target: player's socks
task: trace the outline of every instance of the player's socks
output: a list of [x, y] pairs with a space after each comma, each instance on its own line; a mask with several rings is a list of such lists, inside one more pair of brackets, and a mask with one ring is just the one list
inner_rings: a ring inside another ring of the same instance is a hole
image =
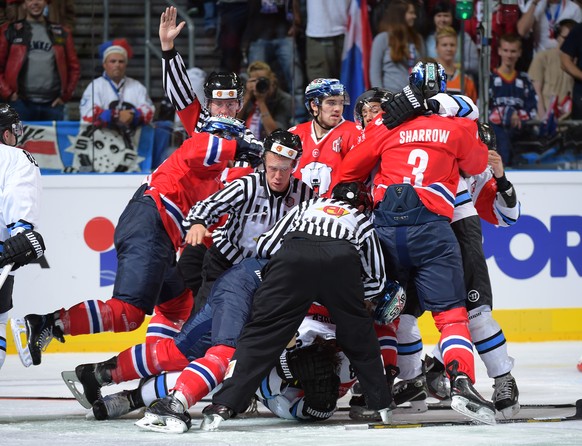
[[172, 321], [162, 314], [155, 313], [148, 324], [146, 335], [146, 343], [155, 343], [162, 339], [168, 339], [172, 340], [180, 331], [185, 321]]
[[179, 371], [188, 365], [188, 360], [177, 348], [173, 339], [164, 339], [154, 344], [150, 343], [139, 344], [121, 352], [118, 356], [117, 366], [112, 373], [113, 382], [117, 383], [145, 377], [153, 376], [165, 371]]
[[439, 344], [443, 359], [448, 371], [448, 365], [454, 361], [457, 361], [456, 370], [458, 373], [462, 373], [468, 376], [472, 383], [475, 381], [475, 370], [473, 348], [468, 326], [467, 310], [462, 307], [440, 312], [433, 312], [433, 317], [436, 325], [441, 334]]
[[193, 361], [185, 368], [176, 383], [175, 390], [184, 395], [190, 407], [200, 400], [222, 382], [227, 368], [235, 349], [224, 345], [219, 345], [211, 348], [207, 351], [204, 357]]
[[75, 335], [96, 333], [112, 331], [117, 332], [128, 332], [136, 329], [142, 324], [145, 317], [145, 312], [141, 309], [118, 299], [112, 298], [105, 302], [96, 300], [85, 301], [73, 306], [69, 310], [61, 309], [59, 314], [59, 318], [55, 321], [55, 325], [60, 326], [65, 334]]

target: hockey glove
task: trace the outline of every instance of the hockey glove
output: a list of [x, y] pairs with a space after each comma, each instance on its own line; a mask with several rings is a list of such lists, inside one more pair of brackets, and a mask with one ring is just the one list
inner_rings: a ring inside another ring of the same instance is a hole
[[315, 419], [326, 419], [332, 416], [335, 411], [339, 393], [340, 378], [334, 373], [326, 378], [318, 379], [309, 379], [301, 383], [304, 391], [304, 398], [303, 415], [311, 417]]
[[479, 138], [487, 146], [489, 150], [497, 151], [496, 136], [492, 127], [487, 123], [477, 122]]
[[0, 267], [3, 267], [8, 264], [14, 263], [13, 270], [43, 256], [45, 249], [45, 245], [42, 237], [38, 232], [29, 230], [16, 234], [16, 235], [6, 240], [3, 245], [3, 251], [2, 256], [0, 259]]
[[262, 144], [257, 141], [249, 141], [245, 139], [241, 138], [235, 138], [236, 142], [236, 147], [235, 160], [240, 161], [247, 162], [254, 168], [261, 164], [264, 150]]
[[410, 119], [427, 111], [426, 101], [418, 88], [413, 85], [408, 85], [400, 92], [395, 95], [392, 101], [386, 102], [381, 105], [384, 112], [383, 117], [383, 123], [388, 129], [392, 129]]
[[338, 362], [336, 347], [330, 343], [326, 342], [322, 344], [316, 343], [309, 346], [291, 351], [287, 353], [287, 364], [291, 376], [301, 382], [311, 379], [319, 379], [326, 378], [334, 374], [336, 370]]

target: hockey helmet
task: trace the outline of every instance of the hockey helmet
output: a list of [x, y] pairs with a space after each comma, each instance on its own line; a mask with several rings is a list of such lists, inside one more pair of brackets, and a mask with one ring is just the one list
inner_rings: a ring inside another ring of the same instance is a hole
[[23, 126], [18, 114], [14, 108], [7, 104], [0, 104], [0, 137], [1, 139], [5, 130], [9, 129], [14, 136], [18, 137], [23, 135]]
[[380, 325], [387, 325], [399, 317], [405, 306], [406, 302], [406, 293], [402, 286], [396, 281], [387, 280], [387, 285], [384, 290], [379, 296], [375, 297], [372, 301], [376, 305], [373, 316], [376, 323]]
[[244, 85], [240, 78], [236, 73], [230, 72], [212, 72], [208, 77], [204, 85], [204, 92], [206, 100], [206, 104], [208, 107], [208, 101], [213, 100], [237, 99], [241, 107], [244, 94]]
[[377, 87], [373, 87], [360, 95], [357, 99], [355, 104], [354, 113], [354, 121], [364, 127], [364, 119], [362, 114], [364, 106], [369, 105], [370, 102], [376, 102], [382, 104], [391, 101], [394, 95], [391, 91], [386, 89]]
[[345, 182], [336, 184], [333, 189], [331, 194], [332, 198], [349, 203], [354, 207], [357, 208], [362, 205], [364, 206], [364, 211], [369, 211], [372, 207], [372, 201], [369, 189], [363, 182]]
[[278, 155], [294, 160], [298, 160], [302, 154], [302, 144], [299, 136], [281, 129], [277, 129], [265, 138], [263, 145], [265, 153], [268, 152], [272, 152]]
[[319, 78], [310, 82], [306, 88], [305, 93], [305, 105], [308, 111], [312, 113], [310, 106], [310, 102], [313, 100], [317, 106], [321, 106], [323, 98], [333, 96], [343, 96], [344, 101], [344, 105], [350, 105], [350, 100], [349, 95], [345, 87], [338, 79], [330, 78]]
[[226, 139], [243, 138], [246, 130], [245, 123], [241, 120], [221, 115], [207, 118], [200, 131], [216, 134]]
[[437, 94], [446, 92], [447, 75], [442, 65], [436, 62], [424, 62], [420, 61], [413, 67], [409, 76], [409, 83], [417, 87], [419, 91], [421, 91], [425, 99], [427, 99]]

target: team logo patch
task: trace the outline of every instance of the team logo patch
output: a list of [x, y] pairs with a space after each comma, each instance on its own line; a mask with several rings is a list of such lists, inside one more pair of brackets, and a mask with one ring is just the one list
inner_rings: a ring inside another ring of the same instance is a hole
[[232, 89], [230, 90], [213, 90], [212, 95], [213, 99], [227, 99], [236, 98], [237, 94], [236, 90]]
[[312, 155], [314, 158], [318, 158], [320, 155], [320, 150], [317, 148], [315, 148], [312, 153]]
[[468, 300], [471, 302], [476, 302], [479, 300], [480, 296], [479, 292], [476, 290], [472, 290], [468, 292]]
[[232, 377], [234, 370], [236, 366], [236, 360], [231, 360], [229, 363], [225, 373], [224, 379], [226, 379]]
[[337, 153], [340, 153], [341, 151], [342, 137], [337, 138], [332, 144], [332, 150]]
[[349, 214], [350, 213], [347, 209], [340, 206], [324, 206], [324, 207], [320, 209], [325, 213], [329, 215], [337, 217], [341, 217]]
[[293, 207], [295, 205], [295, 201], [294, 197], [287, 197], [285, 200], [285, 202], [286, 206], [291, 207]]

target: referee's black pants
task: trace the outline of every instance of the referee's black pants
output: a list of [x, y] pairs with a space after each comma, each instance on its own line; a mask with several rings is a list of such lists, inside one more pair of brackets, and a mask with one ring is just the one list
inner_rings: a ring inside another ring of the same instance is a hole
[[375, 410], [389, 407], [391, 398], [384, 374], [379, 345], [373, 326], [373, 321], [364, 305], [364, 292], [361, 276], [361, 262], [357, 250], [349, 242], [330, 238], [297, 238], [302, 233], [292, 233], [287, 236], [281, 248], [273, 257], [264, 270], [263, 282], [255, 294], [251, 320], [244, 328], [232, 360], [234, 368], [224, 381], [223, 386], [213, 397], [213, 403], [224, 405], [239, 413], [245, 409], [263, 379], [277, 362], [279, 357], [299, 327], [311, 304], [315, 300], [327, 307], [337, 327], [337, 341], [352, 364], [366, 396], [368, 407]]

